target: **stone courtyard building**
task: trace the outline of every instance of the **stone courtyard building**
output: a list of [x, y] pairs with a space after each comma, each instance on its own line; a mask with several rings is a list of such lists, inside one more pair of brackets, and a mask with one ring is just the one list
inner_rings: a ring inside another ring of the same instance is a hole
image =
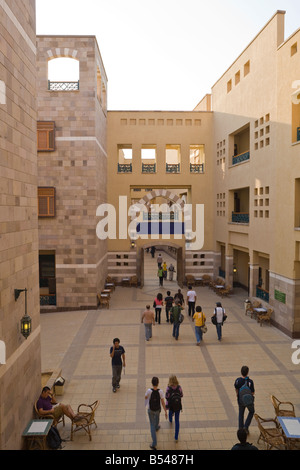
[[[35, 36], [35, 0], [3, 0], [0, 5], [1, 20], [0, 105], [0, 241], [0, 449], [17, 449], [22, 447], [21, 433], [32, 414], [33, 403], [40, 390], [41, 361], [39, 311], [97, 309], [97, 294], [102, 290], [108, 275], [120, 283], [124, 277], [137, 276], [139, 285], [143, 286], [144, 250], [153, 245], [172, 254], [176, 263], [178, 285], [186, 285], [186, 275], [222, 277], [227, 285], [244, 287], [246, 297], [259, 299], [265, 306], [273, 309], [272, 323], [292, 338], [300, 335], [300, 28], [286, 40], [284, 34], [284, 12], [278, 11], [212, 87], [211, 94], [205, 96], [192, 111], [108, 111], [107, 106], [108, 80], [96, 38], [92, 36]], [[77, 73], [71, 79], [53, 80], [50, 74], [51, 66], [63, 57], [77, 66]], [[105, 214], [99, 208], [103, 203], [114, 209], [115, 219], [108, 219], [116, 233], [116, 237], [107, 237], [96, 229]], [[145, 211], [139, 221], [139, 238], [130, 235], [127, 230], [131, 220], [127, 210], [134, 204], [141, 204]], [[27, 311], [32, 319], [32, 332], [26, 341], [21, 334], [20, 324], [25, 308], [24, 291], [16, 300], [15, 289], [26, 289]], [[190, 221], [196, 238], [188, 242], [183, 235]], [[30, 379], [20, 382], [19, 377], [24, 375]], [[193, 210], [189, 215], [184, 211], [188, 206]], [[153, 237], [148, 236], [149, 221]], [[172, 232], [164, 232], [167, 223]]]

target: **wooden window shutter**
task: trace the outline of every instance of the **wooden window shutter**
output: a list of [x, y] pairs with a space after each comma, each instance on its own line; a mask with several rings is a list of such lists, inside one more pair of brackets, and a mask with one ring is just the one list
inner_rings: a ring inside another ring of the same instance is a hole
[[38, 121], [37, 124], [37, 150], [40, 151], [54, 151], [55, 149], [55, 122], [51, 121]]
[[53, 187], [39, 187], [38, 190], [38, 216], [41, 217], [54, 217], [55, 215], [55, 188]]

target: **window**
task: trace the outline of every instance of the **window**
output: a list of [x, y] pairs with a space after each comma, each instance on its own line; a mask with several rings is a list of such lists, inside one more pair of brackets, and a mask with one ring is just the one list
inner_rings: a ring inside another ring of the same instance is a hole
[[79, 91], [79, 85], [80, 65], [78, 59], [64, 57], [60, 57], [49, 60], [48, 65], [48, 89], [51, 91]]
[[291, 48], [291, 56], [295, 55], [297, 52], [297, 43], [296, 43], [292, 45]]
[[41, 217], [55, 217], [55, 188], [53, 187], [39, 187], [38, 190], [38, 216]]
[[38, 121], [37, 124], [37, 150], [40, 151], [54, 151], [55, 149], [55, 123], [52, 121]]

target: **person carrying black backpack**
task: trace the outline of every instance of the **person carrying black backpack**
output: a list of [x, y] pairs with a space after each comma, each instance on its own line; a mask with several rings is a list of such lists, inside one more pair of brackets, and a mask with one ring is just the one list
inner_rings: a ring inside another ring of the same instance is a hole
[[152, 444], [150, 446], [151, 449], [156, 450], [157, 442], [157, 438], [156, 433], [160, 428], [159, 421], [160, 417], [161, 407], [162, 406], [165, 412], [165, 416], [167, 420], [167, 411], [164, 399], [164, 394], [162, 390], [158, 388], [159, 381], [158, 377], [152, 377], [152, 387], [147, 390], [145, 395], [146, 405], [148, 413], [150, 424], [150, 428], [152, 440]]
[[182, 400], [183, 394], [182, 389], [175, 375], [171, 375], [169, 378], [169, 381], [165, 396], [166, 398], [166, 407], [169, 411], [169, 422], [172, 423], [173, 415], [175, 415], [175, 442], [178, 442], [179, 428], [180, 427], [179, 420], [180, 412], [182, 409]]

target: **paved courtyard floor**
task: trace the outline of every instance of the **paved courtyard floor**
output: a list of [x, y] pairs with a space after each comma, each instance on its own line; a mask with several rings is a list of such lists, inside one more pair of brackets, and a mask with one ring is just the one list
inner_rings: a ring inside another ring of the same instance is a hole
[[[165, 297], [167, 289], [173, 294], [179, 289], [176, 281], [166, 281], [163, 288], [159, 288], [156, 273], [156, 260], [145, 252], [145, 284], [143, 288], [117, 287], [112, 295], [109, 309], [47, 313], [41, 314], [42, 346], [42, 371], [62, 368], [62, 374], [66, 381], [63, 396], [59, 397], [63, 403], [70, 403], [75, 411], [80, 403], [91, 403], [99, 399], [100, 405], [96, 413], [97, 428], [93, 428], [92, 441], [81, 431], [75, 434], [74, 440], [70, 442], [70, 420], [66, 418], [66, 426], [59, 425], [65, 450], [102, 450], [107, 451], [148, 450], [151, 443], [150, 429], [144, 401], [145, 390], [150, 387], [152, 376], [159, 376], [161, 389], [166, 390], [169, 374], [176, 374], [184, 392], [183, 410], [180, 416], [180, 430], [178, 444], [174, 440], [174, 424], [170, 425], [161, 413], [161, 428], [158, 432], [158, 450], [178, 451], [201, 450], [229, 450], [237, 441], [236, 433], [238, 424], [236, 396], [233, 384], [240, 371], [242, 365], [248, 365], [255, 384], [255, 410], [261, 417], [275, 417], [270, 398], [272, 393], [282, 401], [292, 401], [300, 417], [300, 366], [292, 363], [292, 339], [271, 326], [259, 324], [244, 313], [244, 301], [248, 295], [242, 289], [235, 289], [234, 295], [221, 300], [228, 316], [223, 328], [223, 340], [218, 342], [215, 327], [210, 321], [215, 304], [220, 298], [207, 287], [196, 287], [197, 300], [208, 320], [208, 330], [200, 347], [196, 345], [194, 326], [186, 311], [178, 342], [172, 336], [172, 327], [166, 321], [163, 309], [162, 323], [154, 325], [152, 339], [147, 343], [140, 318], [146, 304], [152, 305], [156, 294], [161, 291]], [[111, 384], [111, 361], [109, 350], [114, 337], [119, 337], [126, 352], [126, 367], [122, 377], [120, 390], [113, 394]], [[254, 418], [248, 440], [264, 450], [263, 443], [257, 444], [259, 433]], [[164, 254], [167, 263], [172, 259]], [[186, 287], [181, 290], [186, 295]]]

